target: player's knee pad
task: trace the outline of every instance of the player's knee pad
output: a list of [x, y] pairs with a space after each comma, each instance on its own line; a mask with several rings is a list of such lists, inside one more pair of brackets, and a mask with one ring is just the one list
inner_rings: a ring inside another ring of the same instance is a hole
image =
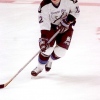
[[42, 52], [46, 55], [51, 55], [52, 51], [53, 53], [54, 47], [50, 47], [44, 52]]
[[54, 50], [54, 54], [55, 53], [57, 57], [63, 57], [65, 54], [66, 53], [66, 49], [59, 46], [56, 46]]

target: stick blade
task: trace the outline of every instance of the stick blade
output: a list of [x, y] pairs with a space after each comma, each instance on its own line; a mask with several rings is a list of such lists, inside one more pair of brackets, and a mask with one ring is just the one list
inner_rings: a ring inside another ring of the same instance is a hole
[[4, 88], [5, 86], [6, 85], [2, 84], [0, 85], [0, 89]]

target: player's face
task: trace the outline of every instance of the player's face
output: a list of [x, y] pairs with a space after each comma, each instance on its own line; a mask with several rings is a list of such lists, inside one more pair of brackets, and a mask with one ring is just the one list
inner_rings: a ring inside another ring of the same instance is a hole
[[53, 4], [58, 5], [61, 0], [51, 0]]

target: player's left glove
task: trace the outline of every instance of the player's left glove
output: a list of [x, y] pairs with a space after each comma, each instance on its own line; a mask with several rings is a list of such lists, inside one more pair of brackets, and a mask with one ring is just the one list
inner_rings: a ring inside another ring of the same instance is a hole
[[76, 21], [75, 22], [75, 17], [69, 14], [66, 19], [65, 17], [60, 23], [57, 28], [58, 29], [60, 30], [60, 33], [62, 33], [66, 32], [69, 28], [69, 27], [72, 23], [72, 26]]
[[65, 19], [63, 19], [58, 26], [58, 28], [60, 31], [60, 33], [64, 33], [65, 32], [69, 29], [69, 25]]

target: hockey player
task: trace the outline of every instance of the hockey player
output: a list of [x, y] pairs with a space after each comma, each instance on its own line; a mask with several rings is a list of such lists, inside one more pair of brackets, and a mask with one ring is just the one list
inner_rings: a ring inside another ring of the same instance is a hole
[[[73, 33], [73, 29], [72, 26], [74, 26], [76, 22], [76, 19], [80, 12], [77, 0], [43, 0], [40, 5], [40, 6], [38, 10], [39, 16], [39, 21], [41, 32], [41, 37], [39, 39], [39, 46], [41, 50], [41, 51], [38, 56], [38, 64], [35, 69], [32, 70], [31, 73], [32, 76], [36, 76], [45, 68], [46, 71], [50, 71], [51, 67], [53, 61], [58, 59], [64, 56], [69, 47]], [[60, 31], [59, 33], [49, 44], [47, 43], [49, 40], [59, 29]], [[54, 45], [55, 44], [57, 45]]]

